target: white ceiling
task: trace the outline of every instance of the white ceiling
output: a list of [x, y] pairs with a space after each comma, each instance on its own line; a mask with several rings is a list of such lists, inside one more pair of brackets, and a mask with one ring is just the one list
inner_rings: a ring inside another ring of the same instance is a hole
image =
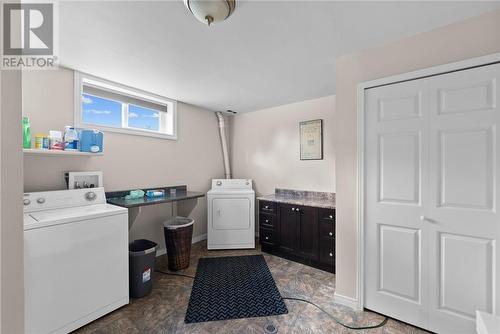
[[60, 2], [60, 56], [62, 64], [88, 73], [212, 110], [230, 110], [245, 112], [333, 94], [335, 93], [335, 74], [334, 61], [337, 56], [376, 46], [500, 8], [500, 2], [394, 2], [272, 1], [237, 1], [236, 11], [227, 21], [208, 27], [200, 23], [190, 14], [181, 1]]

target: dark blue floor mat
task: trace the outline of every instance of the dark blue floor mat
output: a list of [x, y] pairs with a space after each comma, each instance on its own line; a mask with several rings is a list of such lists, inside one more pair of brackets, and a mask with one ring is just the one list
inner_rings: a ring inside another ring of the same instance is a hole
[[278, 290], [263, 255], [253, 255], [251, 256], [243, 256], [208, 258], [200, 258], [184, 322], [191, 323], [242, 318], [278, 315], [289, 313]]

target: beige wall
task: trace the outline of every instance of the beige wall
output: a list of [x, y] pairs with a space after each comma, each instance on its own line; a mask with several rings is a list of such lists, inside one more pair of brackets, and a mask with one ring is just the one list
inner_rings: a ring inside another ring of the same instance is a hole
[[433, 66], [485, 55], [500, 52], [500, 10], [409, 38], [395, 43], [349, 56], [340, 57], [336, 61], [336, 85], [337, 89], [336, 112], [336, 123], [334, 139], [336, 147], [336, 179], [337, 197], [336, 266], [337, 270], [336, 293], [346, 297], [356, 298], [357, 262], [357, 228], [356, 224], [357, 196], [357, 156], [356, 152], [357, 142], [356, 122], [357, 102], [357, 87], [358, 83]]
[[[254, 180], [254, 188], [258, 194], [269, 194], [274, 192], [274, 188], [283, 188], [335, 192], [334, 153], [333, 138], [335, 110], [335, 96], [329, 96], [322, 98], [295, 103], [243, 114], [232, 117], [230, 131], [233, 174], [234, 178], [250, 178]], [[324, 160], [300, 161], [299, 121], [323, 119], [323, 128]]]
[[[63, 173], [67, 171], [83, 171], [102, 170], [104, 174], [104, 185], [107, 191], [159, 186], [187, 184], [188, 189], [206, 192], [210, 187], [211, 178], [223, 177], [223, 167], [216, 118], [213, 112], [182, 103], [178, 103], [178, 141], [173, 141], [154, 138], [105, 132], [104, 155], [92, 157], [53, 157], [25, 156], [24, 187], [25, 191], [35, 191], [61, 189], [65, 188]], [[65, 125], [73, 125], [73, 71], [66, 69], [55, 71], [27, 71], [23, 73], [23, 113], [30, 117], [33, 137], [36, 133], [64, 129]], [[171, 204], [144, 207], [130, 232], [131, 239], [146, 238], [159, 242], [162, 248], [164, 244], [160, 221], [171, 214]], [[189, 215], [196, 220], [194, 236], [200, 236], [206, 233], [206, 197], [193, 201], [186, 201], [178, 206], [178, 214]]]
[[0, 271], [1, 275], [0, 288], [1, 301], [0, 306], [0, 333], [10, 334], [23, 333], [24, 329], [24, 301], [23, 256], [24, 252], [23, 243], [22, 188], [23, 164], [21, 147], [22, 143], [21, 111], [22, 107], [22, 79], [20, 71], [0, 71], [0, 85], [1, 89], [0, 100], [0, 210]]

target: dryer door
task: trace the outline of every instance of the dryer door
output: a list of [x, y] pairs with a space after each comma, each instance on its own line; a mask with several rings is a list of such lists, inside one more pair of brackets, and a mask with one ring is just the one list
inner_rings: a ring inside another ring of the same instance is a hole
[[247, 198], [215, 198], [212, 202], [212, 222], [214, 230], [246, 230], [250, 228], [250, 200]]

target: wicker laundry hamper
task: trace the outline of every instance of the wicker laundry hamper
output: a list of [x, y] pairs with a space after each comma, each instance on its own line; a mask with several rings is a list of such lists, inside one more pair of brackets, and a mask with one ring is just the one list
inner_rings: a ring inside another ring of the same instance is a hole
[[175, 271], [189, 267], [190, 261], [190, 255], [192, 239], [194, 219], [182, 217], [175, 217], [164, 222], [164, 233], [167, 252], [168, 266], [170, 270]]

